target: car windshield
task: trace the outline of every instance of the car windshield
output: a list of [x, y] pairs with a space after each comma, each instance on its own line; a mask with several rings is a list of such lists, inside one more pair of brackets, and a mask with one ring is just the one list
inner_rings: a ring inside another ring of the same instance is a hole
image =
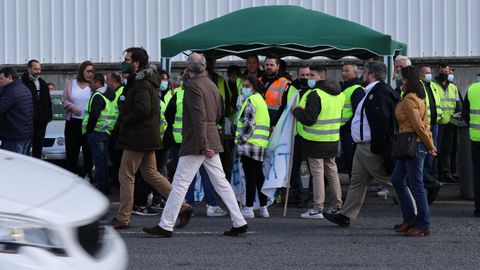
[[64, 120], [65, 118], [65, 110], [64, 108], [61, 100], [62, 94], [51, 94], [52, 106], [53, 120]]

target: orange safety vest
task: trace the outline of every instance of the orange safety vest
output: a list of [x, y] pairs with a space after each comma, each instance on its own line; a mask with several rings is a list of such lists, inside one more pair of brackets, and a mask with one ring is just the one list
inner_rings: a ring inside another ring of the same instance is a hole
[[282, 104], [282, 101], [283, 95], [289, 83], [289, 82], [286, 78], [282, 77], [270, 84], [268, 88], [265, 93], [265, 100], [269, 109], [274, 110], [279, 110]]

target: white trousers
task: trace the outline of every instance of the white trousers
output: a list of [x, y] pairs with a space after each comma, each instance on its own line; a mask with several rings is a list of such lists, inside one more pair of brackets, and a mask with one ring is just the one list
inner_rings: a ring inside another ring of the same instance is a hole
[[241, 213], [232, 188], [225, 176], [219, 155], [215, 154], [212, 158], [208, 158], [203, 155], [195, 155], [181, 156], [178, 162], [172, 185], [172, 189], [169, 195], [160, 220], [159, 226], [164, 229], [172, 232], [182, 204], [185, 198], [186, 193], [194, 177], [202, 164], [206, 171], [216, 192], [219, 194], [229, 211], [234, 227], [241, 227], [247, 223]]

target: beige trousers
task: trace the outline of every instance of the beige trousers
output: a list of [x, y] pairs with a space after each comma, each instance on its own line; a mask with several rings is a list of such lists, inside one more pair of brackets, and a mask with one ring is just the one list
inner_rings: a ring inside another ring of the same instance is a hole
[[341, 195], [342, 195], [340, 182], [338, 174], [337, 166], [335, 162], [335, 158], [318, 159], [312, 158], [308, 158], [310, 170], [312, 177], [313, 191], [314, 209], [321, 212], [324, 208], [325, 194], [325, 184], [324, 179], [327, 178], [329, 183], [331, 198], [331, 203], [332, 207], [336, 208], [340, 208], [342, 206]]
[[157, 171], [155, 153], [154, 151], [138, 151], [124, 150], [119, 171], [120, 193], [120, 207], [115, 218], [125, 224], [129, 224], [133, 205], [134, 187], [135, 175], [139, 168], [145, 181], [160, 193], [163, 197], [167, 198], [172, 188], [170, 182]]

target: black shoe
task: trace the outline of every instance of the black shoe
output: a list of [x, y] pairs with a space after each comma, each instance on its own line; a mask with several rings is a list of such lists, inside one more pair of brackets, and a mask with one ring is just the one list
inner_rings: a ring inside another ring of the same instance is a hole
[[143, 230], [146, 233], [156, 238], [168, 238], [172, 237], [172, 232], [170, 231], [165, 230], [157, 225], [151, 228], [148, 228], [144, 227]]
[[338, 225], [341, 227], [349, 227], [350, 223], [350, 218], [347, 217], [339, 213], [335, 214], [324, 213], [324, 217], [329, 221]]
[[458, 180], [456, 179], [452, 176], [442, 176], [444, 177], [439, 177], [439, 181], [443, 183], [450, 184], [458, 184]]
[[440, 189], [441, 189], [442, 185], [443, 184], [439, 183], [440, 184], [432, 188], [427, 188], [427, 200], [429, 205], [433, 203], [436, 199]]
[[178, 222], [175, 226], [175, 228], [182, 228], [186, 226], [190, 221], [193, 211], [193, 207], [189, 205], [189, 206], [179, 213], [178, 218]]
[[223, 236], [233, 236], [231, 237], [238, 236], [240, 234], [246, 233], [248, 230], [248, 225], [246, 224], [242, 226], [237, 228], [233, 227], [229, 230], [224, 232]]
[[474, 214], [476, 217], [480, 217], [480, 209], [475, 209]]

